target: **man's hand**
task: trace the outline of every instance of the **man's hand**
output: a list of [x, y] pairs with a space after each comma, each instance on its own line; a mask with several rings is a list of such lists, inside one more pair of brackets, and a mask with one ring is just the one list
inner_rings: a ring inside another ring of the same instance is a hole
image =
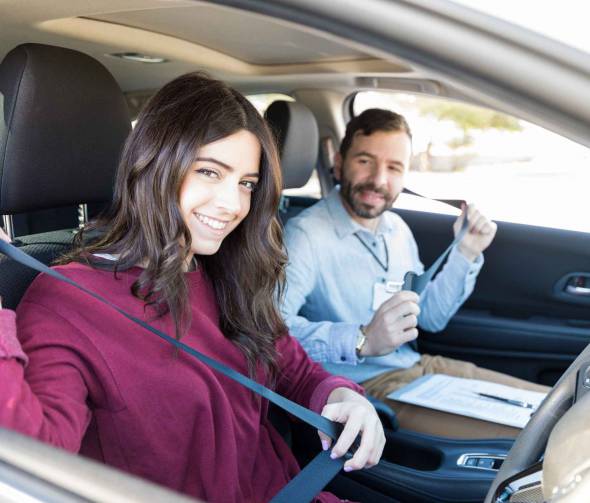
[[453, 226], [455, 236], [458, 234], [461, 228], [466, 213], [468, 217], [468, 230], [458, 246], [459, 251], [471, 262], [475, 260], [491, 243], [495, 236], [497, 229], [497, 224], [481, 214], [475, 206], [471, 204], [464, 208], [462, 213], [456, 221]]
[[381, 305], [375, 313], [370, 323], [365, 327], [366, 341], [360, 352], [360, 356], [381, 356], [389, 353], [406, 342], [413, 340], [418, 336], [417, 323], [417, 318], [420, 312], [418, 295], [410, 291], [402, 291], [397, 293]]
[[[366, 398], [347, 388], [341, 387], [333, 390], [330, 394], [321, 415], [331, 420], [345, 424], [344, 428], [332, 450], [331, 456], [333, 459], [342, 457], [349, 449], [360, 432], [361, 435], [360, 445], [352, 457], [344, 465], [344, 470], [349, 471], [372, 467], [379, 462], [385, 445], [385, 436], [381, 422], [374, 407]], [[329, 448], [332, 442], [330, 438], [321, 432], [318, 433], [325, 451]]]

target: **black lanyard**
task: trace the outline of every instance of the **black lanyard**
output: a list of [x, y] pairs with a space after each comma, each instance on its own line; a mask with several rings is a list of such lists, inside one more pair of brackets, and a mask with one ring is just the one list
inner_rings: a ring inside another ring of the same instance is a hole
[[386, 240], [383, 237], [383, 242], [385, 249], [385, 264], [381, 261], [380, 257], [376, 254], [370, 246], [366, 244], [364, 240], [356, 233], [354, 235], [360, 242], [369, 252], [373, 257], [382, 269], [387, 273], [389, 264], [389, 256], [387, 244]]

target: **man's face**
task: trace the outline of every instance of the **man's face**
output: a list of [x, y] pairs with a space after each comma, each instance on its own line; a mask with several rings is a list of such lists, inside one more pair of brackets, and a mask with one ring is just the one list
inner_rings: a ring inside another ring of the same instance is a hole
[[370, 220], [378, 217], [385, 211], [391, 207], [403, 189], [404, 177], [410, 161], [411, 151], [411, 140], [404, 131], [389, 132], [383, 131], [377, 131], [370, 135], [365, 135], [360, 131], [355, 134], [351, 145], [344, 159], [338, 153], [335, 159], [334, 173], [341, 186], [341, 196], [348, 211], [354, 219], [362, 225], [370, 224]]

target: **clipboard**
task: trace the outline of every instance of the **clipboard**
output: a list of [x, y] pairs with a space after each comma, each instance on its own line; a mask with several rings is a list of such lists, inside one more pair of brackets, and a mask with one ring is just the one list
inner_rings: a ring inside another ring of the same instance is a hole
[[[545, 397], [546, 393], [525, 390], [481, 380], [456, 377], [440, 374], [430, 374], [421, 377], [388, 395], [390, 399], [415, 405], [519, 428], [524, 428]], [[480, 393], [503, 398], [510, 401], [518, 401], [532, 405], [532, 409], [479, 395]]]

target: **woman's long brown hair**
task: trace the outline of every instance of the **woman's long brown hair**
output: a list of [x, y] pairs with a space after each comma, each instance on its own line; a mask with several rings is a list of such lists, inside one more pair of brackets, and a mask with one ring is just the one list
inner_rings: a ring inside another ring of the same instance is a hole
[[185, 276], [186, 258], [191, 248], [191, 235], [181, 216], [179, 198], [181, 184], [194, 162], [200, 147], [243, 130], [253, 133], [262, 146], [259, 183], [253, 193], [249, 214], [224, 241], [215, 255], [197, 257], [198, 267], [202, 267], [213, 284], [220, 311], [221, 332], [241, 349], [247, 360], [250, 374], [254, 375], [257, 365], [261, 364], [272, 380], [278, 370], [274, 340], [287, 330], [275, 304], [283, 289], [286, 257], [283, 251], [282, 233], [277, 214], [282, 183], [277, 150], [271, 132], [257, 111], [240, 93], [202, 73], [191, 73], [180, 77], [165, 85], [146, 105], [126, 142], [117, 174], [113, 202], [106, 212], [77, 235], [73, 252], [63, 257], [59, 262], [79, 261], [98, 267], [94, 253], [108, 253], [118, 256], [114, 272], [140, 264], [145, 268], [131, 289], [133, 295], [156, 307], [161, 316], [169, 312], [175, 323], [177, 339], [185, 333], [190, 323], [190, 310]]

